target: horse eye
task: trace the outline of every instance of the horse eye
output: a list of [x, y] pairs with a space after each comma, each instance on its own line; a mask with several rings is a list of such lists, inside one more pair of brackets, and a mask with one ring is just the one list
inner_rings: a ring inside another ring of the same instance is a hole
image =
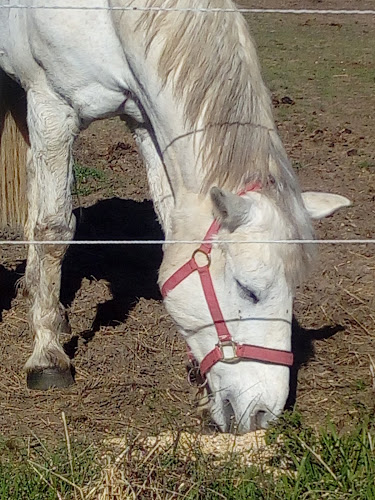
[[236, 281], [237, 285], [239, 288], [242, 294], [246, 296], [246, 298], [248, 298], [252, 300], [254, 304], [257, 304], [259, 302], [259, 298], [258, 297], [255, 293], [240, 282], [237, 279]]

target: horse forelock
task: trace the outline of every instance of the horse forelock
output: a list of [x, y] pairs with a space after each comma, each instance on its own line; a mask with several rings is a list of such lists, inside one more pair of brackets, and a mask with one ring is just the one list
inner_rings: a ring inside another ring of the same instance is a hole
[[[296, 179], [276, 129], [272, 113], [272, 106], [269, 92], [263, 82], [255, 48], [244, 19], [239, 13], [228, 13], [166, 12], [160, 11], [142, 13], [137, 28], [144, 30], [146, 39], [146, 56], [156, 39], [162, 46], [158, 67], [159, 75], [164, 85], [172, 83], [174, 97], [182, 103], [186, 128], [193, 132], [199, 132], [200, 139], [198, 152], [204, 172], [204, 179], [201, 189], [204, 194], [213, 184], [235, 191], [249, 182], [259, 182], [264, 185], [271, 176], [274, 180], [274, 187], [268, 195], [275, 198], [287, 222], [287, 239], [312, 239], [311, 225], [303, 205]], [[299, 283], [312, 257], [311, 247], [304, 245], [284, 245], [283, 251], [287, 272], [292, 283]], [[148, 7], [181, 8], [235, 8], [231, 0], [145, 0]]]

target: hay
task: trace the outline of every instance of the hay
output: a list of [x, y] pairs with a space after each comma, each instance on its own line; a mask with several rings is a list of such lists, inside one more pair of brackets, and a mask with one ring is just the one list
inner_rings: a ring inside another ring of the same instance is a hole
[[[269, 466], [270, 459], [275, 456], [279, 444], [267, 445], [265, 439], [265, 430], [260, 430], [243, 435], [218, 434], [204, 435], [198, 433], [165, 431], [156, 436], [148, 436], [141, 439], [140, 434], [135, 437], [110, 438], [104, 441], [104, 446], [107, 450], [102, 458], [104, 464], [100, 479], [86, 494], [86, 499], [111, 500], [135, 499], [142, 496], [161, 499], [183, 497], [182, 491], [186, 486], [188, 479], [181, 476], [180, 491], [165, 491], [160, 480], [165, 474], [165, 460], [168, 456], [178, 460], [189, 470], [189, 464], [196, 463], [196, 467], [213, 467], [231, 464], [240, 467], [256, 466], [268, 472], [278, 473]], [[138, 477], [139, 471], [147, 469], [148, 480], [144, 481]], [[175, 473], [171, 470], [171, 476]]]

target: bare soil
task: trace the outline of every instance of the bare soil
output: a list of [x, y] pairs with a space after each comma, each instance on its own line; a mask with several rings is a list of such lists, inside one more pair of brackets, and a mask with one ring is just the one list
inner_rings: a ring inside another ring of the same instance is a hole
[[[37, 436], [41, 438], [55, 438], [63, 434], [60, 412], [65, 412], [72, 435], [98, 441], [110, 435], [120, 436], [129, 432], [151, 433], [172, 428], [199, 430], [203, 427], [193, 404], [194, 391], [186, 381], [185, 347], [163, 307], [157, 284], [157, 270], [161, 260], [161, 247], [141, 246], [107, 246], [71, 247], [64, 262], [61, 300], [67, 308], [73, 333], [62, 340], [76, 367], [76, 385], [63, 391], [29, 391], [26, 387], [23, 365], [31, 352], [32, 340], [28, 322], [28, 305], [16, 286], [24, 271], [26, 251], [23, 247], [1, 247], [0, 252], [0, 334], [3, 361], [0, 367], [0, 432], [5, 436]], [[373, 409], [374, 392], [370, 368], [371, 355], [375, 359], [375, 254], [373, 245], [321, 245], [319, 249], [319, 259], [311, 278], [298, 292], [295, 306], [294, 349], [297, 363], [293, 366], [289, 406], [295, 404], [308, 422], [319, 427], [332, 417], [343, 430], [365, 409]], [[354, 99], [345, 102], [345, 113], [337, 117], [338, 96], [334, 113], [316, 104], [312, 118], [320, 124], [315, 128], [292, 106], [296, 98], [273, 89], [280, 133], [296, 168], [303, 189], [331, 191], [349, 196], [354, 206], [316, 224], [317, 237], [321, 239], [354, 238], [374, 238], [375, 158], [372, 144], [374, 125], [372, 100]], [[75, 198], [78, 226], [77, 239], [153, 239], [162, 237], [149, 197], [145, 171], [138, 157], [132, 138], [119, 119], [94, 124], [76, 140], [75, 157], [78, 163], [105, 171], [105, 180], [97, 184], [88, 182], [91, 193]], [[325, 7], [344, 7], [345, 2], [329, 2], [310, 1], [306, 6]], [[363, 29], [373, 29], [373, 19], [362, 20]], [[373, 2], [356, 2], [356, 8], [373, 6]], [[324, 25], [327, 20], [313, 17], [310, 22]], [[283, 1], [285, 6], [299, 6], [299, 2]], [[348, 22], [335, 17], [335, 23]], [[5, 236], [20, 237], [9, 232]], [[272, 6], [262, 0], [262, 6]]]

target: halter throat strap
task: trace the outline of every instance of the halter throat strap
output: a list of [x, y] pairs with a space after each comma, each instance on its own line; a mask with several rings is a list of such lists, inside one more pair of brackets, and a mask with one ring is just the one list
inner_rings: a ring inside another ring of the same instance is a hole
[[[194, 272], [197, 271], [199, 275], [207, 305], [217, 332], [218, 338], [218, 342], [215, 347], [202, 360], [200, 364], [200, 371], [203, 377], [219, 361], [231, 363], [244, 359], [273, 364], [287, 366], [292, 366], [293, 362], [293, 354], [288, 351], [268, 348], [249, 344], [239, 344], [233, 340], [228, 328], [220, 307], [214, 287], [210, 271], [212, 243], [212, 239], [219, 231], [221, 226], [217, 220], [215, 219], [209, 228], [203, 240], [204, 242], [193, 253], [191, 259], [182, 266], [166, 280], [161, 289], [161, 294], [165, 297], [184, 280]], [[237, 194], [242, 196], [251, 191], [257, 191], [261, 189], [261, 185], [258, 182], [247, 186]], [[200, 260], [205, 259], [205, 263], [198, 263], [197, 258]], [[190, 350], [189, 357], [192, 361], [194, 358]]]

